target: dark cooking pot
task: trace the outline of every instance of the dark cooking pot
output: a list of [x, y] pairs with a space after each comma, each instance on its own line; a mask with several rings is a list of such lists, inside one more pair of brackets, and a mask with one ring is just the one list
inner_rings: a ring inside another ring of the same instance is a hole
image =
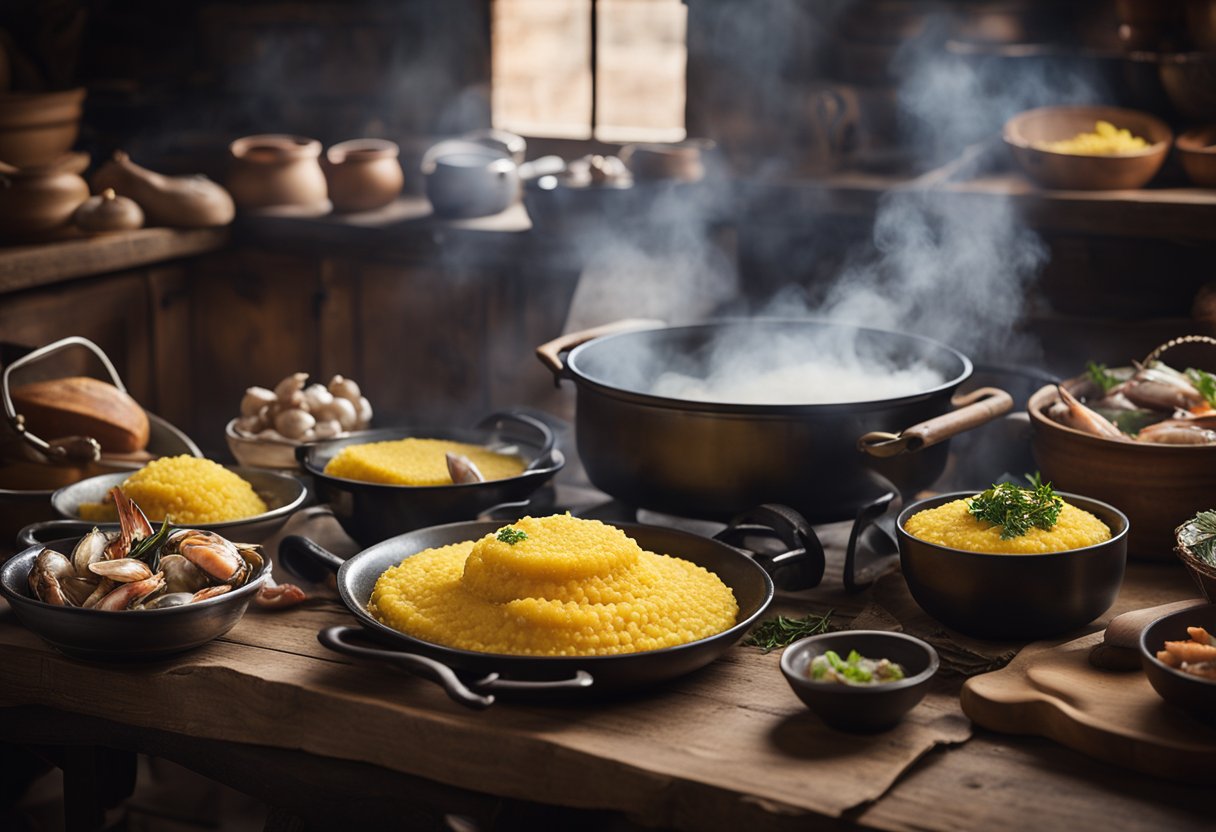
[[[769, 502], [788, 504], [814, 521], [844, 520], [874, 496], [876, 472], [909, 495], [934, 483], [946, 466], [948, 437], [994, 419], [1011, 408], [1013, 399], [1001, 390], [985, 387], [951, 401], [953, 392], [973, 373], [970, 359], [950, 347], [919, 336], [805, 320], [759, 319], [716, 322], [691, 326], [637, 330], [638, 322], [624, 322], [558, 338], [536, 349], [539, 357], [558, 379], [572, 378], [578, 390], [576, 433], [580, 458], [592, 483], [621, 501], [661, 511], [700, 517], [727, 517], [744, 507]], [[857, 357], [893, 369], [905, 369], [920, 361], [943, 379], [931, 388], [893, 398], [884, 397], [880, 389], [861, 400], [827, 404], [757, 404], [664, 397], [649, 392], [662, 373], [673, 371], [702, 379], [712, 355], [740, 355], [744, 349], [756, 351], [747, 366], [755, 373], [793, 365], [815, 358]]]
[[[341, 438], [299, 446], [296, 456], [304, 470], [313, 476], [318, 500], [327, 503], [346, 533], [365, 546], [421, 527], [472, 519], [494, 506], [525, 501], [564, 466], [564, 456], [554, 446], [554, 434], [544, 423], [522, 413], [494, 413], [472, 428], [392, 428], [357, 432]], [[492, 447], [511, 447], [525, 460], [525, 471], [514, 477], [477, 483], [428, 486], [408, 486], [366, 482], [326, 475], [324, 468], [347, 445], [403, 439], [409, 437], [442, 439]]]
[[[453, 700], [470, 707], [487, 707], [500, 694], [540, 697], [596, 696], [639, 688], [670, 680], [707, 665], [740, 640], [772, 602], [774, 578], [783, 588], [794, 589], [816, 584], [824, 569], [822, 550], [802, 538], [781, 507], [758, 507], [714, 540], [674, 529], [634, 524], [615, 524], [646, 550], [681, 557], [716, 573], [733, 591], [740, 609], [734, 626], [718, 634], [679, 646], [630, 654], [576, 657], [540, 657], [476, 652], [451, 648], [418, 639], [379, 623], [366, 609], [375, 582], [386, 569], [423, 550], [478, 538], [503, 527], [502, 521], [463, 522], [417, 530], [377, 544], [343, 561], [305, 537], [289, 536], [280, 543], [280, 564], [305, 579], [318, 579], [328, 570], [336, 570], [340, 597], [364, 627], [332, 627], [319, 633], [320, 642], [335, 651], [389, 662], [441, 684]], [[751, 556], [722, 540], [742, 540], [742, 533], [753, 534], [759, 530], [779, 538], [787, 550], [778, 556]], [[363, 633], [375, 640], [369, 644]]]

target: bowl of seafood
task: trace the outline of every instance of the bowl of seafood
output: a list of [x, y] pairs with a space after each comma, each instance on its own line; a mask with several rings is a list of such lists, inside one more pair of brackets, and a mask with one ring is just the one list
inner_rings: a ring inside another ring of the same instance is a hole
[[0, 566], [0, 592], [23, 624], [57, 649], [73, 657], [98, 660], [154, 659], [197, 647], [227, 632], [237, 623], [270, 576], [271, 565], [256, 545], [235, 543], [215, 532], [189, 528], [174, 528], [165, 522], [155, 529], [140, 509], [116, 488], [114, 497], [119, 507], [120, 527], [110, 532], [94, 529], [80, 537], [29, 546]]
[[296, 449], [303, 444], [345, 436], [354, 431], [365, 430], [370, 426], [373, 408], [354, 380], [336, 374], [327, 384], [307, 383], [308, 373], [298, 372], [283, 378], [272, 388], [248, 387], [240, 403], [239, 415], [228, 422], [224, 430], [228, 448], [241, 466], [299, 471]]
[[307, 490], [300, 480], [285, 473], [239, 466], [227, 467], [200, 457], [179, 456], [154, 460], [135, 472], [119, 472], [92, 477], [60, 488], [51, 494], [51, 505], [60, 519], [36, 523], [23, 528], [17, 537], [21, 545], [88, 532], [95, 526], [108, 530], [118, 529], [120, 517], [113, 493], [116, 488], [141, 505], [152, 522], [159, 523], [166, 519], [179, 526], [186, 525], [246, 543], [258, 543], [272, 536], [307, 499]]
[[907, 505], [896, 520], [902, 574], [916, 603], [937, 621], [968, 635], [989, 639], [1026, 640], [1062, 634], [1084, 626], [1109, 609], [1118, 594], [1125, 573], [1129, 519], [1115, 507], [1089, 497], [1058, 491], [1040, 480], [1023, 487], [1015, 483], [999, 483], [979, 493], [959, 492], [940, 495]]
[[1003, 134], [1016, 162], [1031, 179], [1046, 188], [1088, 190], [1132, 189], [1144, 186], [1154, 177], [1165, 161], [1173, 141], [1172, 131], [1163, 121], [1147, 113], [1106, 106], [1056, 106], [1040, 108], [1021, 113], [1006, 122]]
[[519, 509], [564, 466], [564, 455], [554, 447], [555, 436], [546, 424], [525, 414], [507, 412], [492, 414], [473, 428], [395, 428], [358, 432], [347, 437], [301, 446], [297, 453], [305, 473], [312, 476], [319, 501], [327, 503], [346, 533], [365, 546], [423, 527], [473, 519], [497, 507], [510, 504]]
[[812, 636], [795, 642], [784, 650], [780, 664], [782, 673], [796, 695], [827, 724], [838, 729], [859, 732], [876, 732], [894, 727], [906, 713], [923, 699], [940, 663], [936, 650], [926, 642], [902, 633], [879, 631], [841, 631]]
[[1214, 718], [1213, 704], [1216, 700], [1216, 634], [1216, 604], [1189, 608], [1169, 614], [1153, 622], [1141, 633], [1140, 646], [1141, 665], [1153, 689], [1168, 703], [1210, 723]]
[[1216, 487], [1216, 378], [1207, 370], [1184, 363], [1174, 367], [1161, 360], [1165, 350], [1184, 344], [1216, 344], [1209, 336], [1186, 336], [1167, 343], [1133, 366], [1110, 369], [1092, 364], [1086, 374], [1037, 390], [1028, 403], [1032, 434], [1032, 452], [1042, 476], [1063, 490], [1079, 491], [1120, 508], [1132, 522], [1127, 551], [1132, 559], [1173, 560], [1174, 533], [1180, 518], [1192, 516], [1210, 506]]

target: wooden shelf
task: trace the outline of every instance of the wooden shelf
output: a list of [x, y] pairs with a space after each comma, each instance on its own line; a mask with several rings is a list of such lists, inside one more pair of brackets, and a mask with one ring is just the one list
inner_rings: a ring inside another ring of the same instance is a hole
[[0, 248], [0, 293], [23, 290], [76, 278], [125, 270], [140, 266], [201, 254], [219, 249], [227, 243], [229, 232], [227, 228], [189, 229], [147, 228], [92, 237], [71, 238], [46, 243]]

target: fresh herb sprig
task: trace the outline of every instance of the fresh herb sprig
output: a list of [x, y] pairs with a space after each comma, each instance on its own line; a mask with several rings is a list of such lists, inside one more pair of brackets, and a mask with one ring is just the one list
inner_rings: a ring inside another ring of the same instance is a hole
[[511, 526], [507, 526], [497, 532], [496, 538], [501, 541], [513, 546], [517, 543], [528, 538], [528, 534], [524, 531]]
[[1108, 392], [1120, 383], [1120, 379], [1110, 372], [1105, 364], [1091, 361], [1087, 363], [1086, 373], [1090, 379], [1101, 387], [1104, 393]]
[[1199, 558], [1210, 565], [1216, 566], [1216, 511], [1208, 510], [1199, 512], [1184, 528], [1182, 542]]
[[1031, 484], [1030, 489], [1010, 482], [995, 484], [971, 500], [969, 508], [971, 514], [978, 519], [1001, 527], [1001, 539], [1005, 540], [1024, 535], [1034, 528], [1049, 530], [1057, 523], [1064, 501], [1056, 493], [1050, 483], [1043, 484], [1037, 472], [1027, 478]]
[[133, 544], [127, 556], [131, 558], [145, 561], [153, 572], [159, 571], [160, 550], [163, 542], [168, 535], [170, 528], [169, 518], [167, 517], [163, 520], [161, 528], [152, 535]]
[[1200, 369], [1189, 368], [1184, 372], [1187, 378], [1196, 389], [1205, 399], [1210, 406], [1216, 407], [1216, 376]]
[[810, 614], [800, 618], [780, 616], [762, 622], [754, 627], [743, 645], [760, 647], [765, 653], [784, 647], [802, 638], [823, 633], [829, 631], [833, 610], [822, 615]]

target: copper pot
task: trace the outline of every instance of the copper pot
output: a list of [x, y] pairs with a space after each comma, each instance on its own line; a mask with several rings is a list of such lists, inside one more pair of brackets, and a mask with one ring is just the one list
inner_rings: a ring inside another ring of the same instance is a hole
[[364, 211], [382, 207], [392, 202], [401, 191], [404, 183], [404, 175], [398, 159], [399, 147], [393, 142], [381, 139], [355, 139], [331, 146], [321, 161], [328, 185], [329, 195], [335, 211], [344, 212]]
[[0, 164], [0, 228], [4, 237], [19, 238], [38, 235], [53, 231], [68, 224], [76, 208], [89, 197], [89, 187], [80, 175], [89, 164], [89, 155], [80, 153], [69, 153], [44, 166], [21, 168]]
[[289, 206], [323, 213], [329, 209], [327, 180], [320, 164], [321, 144], [316, 140], [291, 135], [263, 134], [236, 139], [230, 146], [231, 162], [226, 185], [239, 208], [254, 209]]

